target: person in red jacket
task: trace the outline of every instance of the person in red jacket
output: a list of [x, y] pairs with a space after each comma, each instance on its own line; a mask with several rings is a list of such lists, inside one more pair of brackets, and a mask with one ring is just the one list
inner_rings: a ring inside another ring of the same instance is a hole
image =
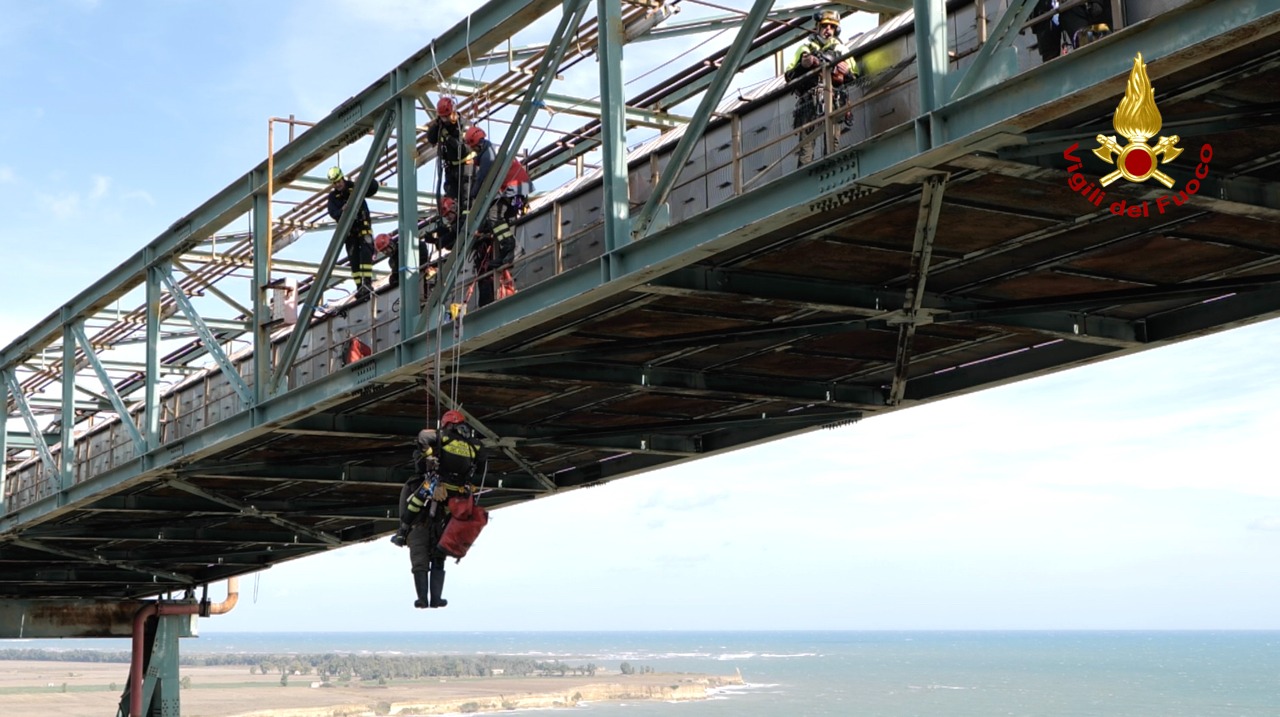
[[[495, 299], [495, 283], [507, 284], [506, 291], [514, 291], [509, 269], [514, 259], [516, 246], [514, 228], [515, 221], [527, 211], [529, 196], [534, 189], [528, 173], [518, 159], [513, 158], [507, 173], [499, 185], [497, 196], [489, 208], [473, 245], [471, 256], [477, 279], [478, 306], [483, 307]], [[472, 185], [472, 204], [496, 161], [496, 153], [493, 145], [481, 128], [472, 126], [464, 134], [464, 140], [476, 159], [476, 172]]]

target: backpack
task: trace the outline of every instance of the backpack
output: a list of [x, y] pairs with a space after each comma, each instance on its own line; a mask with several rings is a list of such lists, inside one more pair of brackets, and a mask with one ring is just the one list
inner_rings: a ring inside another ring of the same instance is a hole
[[481, 460], [482, 444], [470, 427], [464, 424], [445, 428], [440, 434], [440, 449], [437, 454], [440, 474], [456, 480], [465, 481], [474, 474], [476, 466]]
[[448, 503], [450, 518], [437, 544], [439, 550], [449, 556], [459, 560], [465, 556], [488, 521], [488, 511], [477, 503], [474, 495], [450, 497]]

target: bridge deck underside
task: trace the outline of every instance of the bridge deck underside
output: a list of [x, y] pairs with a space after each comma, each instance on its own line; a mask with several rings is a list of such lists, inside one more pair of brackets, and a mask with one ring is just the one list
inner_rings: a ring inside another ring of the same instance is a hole
[[[1063, 151], [1079, 141], [1078, 157], [1090, 154], [1095, 133], [1109, 134], [1118, 96], [1060, 113], [1028, 136], [1065, 137], [1035, 149], [969, 155], [927, 169], [947, 175], [932, 194], [921, 183], [887, 185], [840, 206], [816, 207], [801, 220], [750, 239], [635, 288], [547, 320], [507, 328], [504, 339], [473, 350], [466, 345], [440, 380], [497, 440], [484, 483], [486, 505], [498, 507], [722, 451], [1042, 374], [1274, 316], [1280, 311], [1280, 230], [1274, 183], [1280, 179], [1280, 129], [1271, 117], [1280, 45], [1274, 37], [1159, 80], [1157, 100], [1165, 118], [1235, 113], [1233, 122], [1204, 122], [1184, 134], [1178, 189], [1192, 175], [1201, 146], [1212, 145], [1212, 158], [1200, 192], [1187, 205], [1157, 208], [1157, 198], [1174, 193], [1152, 182], [1110, 184], [1100, 208], [1069, 186]], [[385, 534], [395, 527], [394, 502], [409, 472], [409, 441], [426, 421], [433, 379], [425, 375], [371, 384], [350, 399], [159, 478], [142, 479], [34, 526], [0, 553], [8, 596], [144, 596], [191, 582], [205, 582]], [[1220, 200], [1213, 193], [1228, 180], [1247, 182], [1259, 201]], [[942, 202], [932, 243], [919, 231], [931, 197]], [[1149, 217], [1112, 216], [1109, 206], [1119, 200], [1148, 207]]]

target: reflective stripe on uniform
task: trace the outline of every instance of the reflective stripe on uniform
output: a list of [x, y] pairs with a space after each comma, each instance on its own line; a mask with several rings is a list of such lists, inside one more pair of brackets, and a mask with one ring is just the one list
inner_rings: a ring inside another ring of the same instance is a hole
[[477, 454], [476, 448], [467, 441], [452, 439], [443, 441], [442, 448], [444, 452], [474, 460]]

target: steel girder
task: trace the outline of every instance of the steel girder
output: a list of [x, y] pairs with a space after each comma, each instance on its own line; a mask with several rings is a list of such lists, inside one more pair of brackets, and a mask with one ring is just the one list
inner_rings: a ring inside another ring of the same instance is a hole
[[[914, 126], [905, 126], [863, 145], [851, 147], [784, 184], [724, 203], [695, 218], [610, 252], [613, 281], [604, 281], [601, 263], [589, 264], [537, 285], [470, 317], [460, 342], [473, 351], [513, 334], [513, 320], [554, 316], [603, 298], [636, 290], [693, 264], [699, 257], [753, 238], [821, 207], [840, 206], [866, 191], [861, 185], [875, 186], [981, 149], [1016, 143], [1010, 139], [1023, 129], [1045, 120], [1045, 110], [1060, 97], [1077, 97], [1083, 101], [1112, 92], [1101, 83], [1123, 77], [1137, 49], [1150, 58], [1154, 78], [1194, 63], [1199, 43], [1237, 44], [1249, 41], [1238, 29], [1270, 34], [1276, 32], [1278, 10], [1250, 0], [1222, 0], [1217, 3], [1184, 7], [1082, 51], [1073, 63], [1049, 63], [1007, 83], [979, 91], [934, 110], [938, 143], [923, 156], [916, 152]], [[255, 409], [210, 426], [156, 453], [150, 465], [137, 461], [67, 489], [63, 501], [85, 500], [103, 488], [173, 464], [200, 459], [222, 445], [260, 436], [305, 416], [322, 412], [358, 385], [406, 376], [436, 353], [433, 336], [419, 335], [369, 359], [369, 370], [357, 377], [350, 369], [259, 403]], [[912, 381], [903, 400], [919, 400], [1090, 359], [1117, 350], [1113, 347], [1061, 342], [1028, 353], [1025, 359], [995, 362]], [[1176, 339], [1235, 316], [1246, 317], [1279, 303], [1273, 292], [1254, 292], [1248, 301], [1222, 300], [1184, 313], [1157, 326], [1157, 340]], [[154, 250], [171, 251], [192, 235], [192, 226], [208, 227], [236, 196], [247, 202], [248, 191], [219, 194], [180, 226], [157, 240]], [[638, 456], [570, 471], [556, 483], [589, 482], [638, 470], [662, 462], [653, 456]], [[125, 283], [117, 274], [72, 301], [73, 317]], [[4, 361], [11, 362], [58, 328], [48, 321], [5, 350]], [[32, 522], [56, 509], [54, 504], [44, 501], [23, 512], [23, 522]], [[5, 516], [0, 526], [12, 527], [15, 516]], [[455, 340], [445, 335], [442, 348], [449, 349]], [[146, 263], [141, 255], [122, 267]], [[301, 165], [304, 155], [298, 154], [292, 166]]]

